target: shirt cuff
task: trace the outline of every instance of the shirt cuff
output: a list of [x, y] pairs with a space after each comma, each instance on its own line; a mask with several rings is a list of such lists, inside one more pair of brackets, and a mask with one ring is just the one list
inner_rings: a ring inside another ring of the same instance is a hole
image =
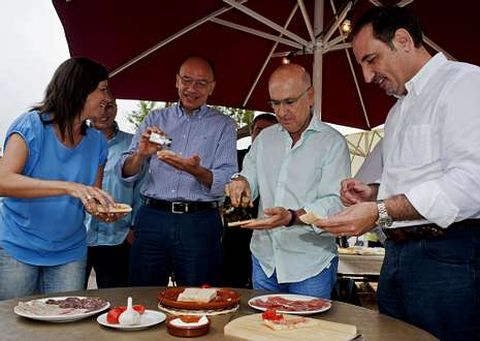
[[459, 210], [451, 200], [445, 194], [437, 183], [430, 181], [414, 187], [407, 192], [405, 194], [407, 198], [414, 208], [427, 220], [445, 228], [452, 224], [458, 215]]

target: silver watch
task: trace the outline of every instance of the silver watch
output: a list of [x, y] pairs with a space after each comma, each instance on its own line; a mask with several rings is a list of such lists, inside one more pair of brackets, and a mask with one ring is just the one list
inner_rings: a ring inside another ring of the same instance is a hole
[[231, 181], [235, 180], [239, 180], [246, 179], [240, 174], [242, 173], [234, 173], [230, 178]]
[[392, 226], [393, 222], [393, 221], [392, 217], [388, 214], [384, 200], [379, 200], [375, 203], [377, 204], [378, 215], [378, 219], [376, 223], [379, 227], [384, 228], [388, 228]]

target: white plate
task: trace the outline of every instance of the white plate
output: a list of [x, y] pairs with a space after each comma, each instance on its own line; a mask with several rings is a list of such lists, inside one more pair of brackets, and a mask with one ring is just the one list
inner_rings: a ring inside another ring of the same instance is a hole
[[[69, 322], [78, 320], [83, 319], [101, 312], [109, 308], [110, 306], [110, 301], [104, 306], [94, 311], [84, 312], [79, 309], [79, 311], [66, 314], [39, 315], [34, 313], [25, 311], [21, 309], [18, 305], [14, 307], [14, 313], [20, 316], [31, 319], [43, 321], [60, 323], [61, 322]], [[60, 300], [61, 299], [65, 299], [69, 297], [74, 297], [83, 299], [88, 297], [82, 296], [63, 296], [61, 297], [51, 297], [34, 300], [29, 301], [24, 303], [36, 302], [43, 303], [50, 299]]]
[[107, 312], [97, 317], [97, 322], [102, 325], [107, 327], [125, 330], [131, 331], [143, 329], [159, 324], [165, 321], [166, 317], [164, 313], [158, 311], [152, 310], [146, 310], [141, 316], [140, 324], [136, 325], [129, 326], [117, 324], [111, 324], [107, 322]]
[[292, 314], [301, 315], [307, 315], [314, 314], [326, 311], [330, 309], [332, 305], [331, 301], [326, 299], [303, 295], [291, 294], [268, 294], [270, 295], [265, 295], [253, 297], [248, 301], [248, 305], [253, 308], [262, 311], [266, 311], [268, 308], [256, 305], [252, 302], [258, 299], [265, 301], [270, 297], [279, 297], [290, 300], [304, 301], [308, 301], [314, 299], [320, 299], [326, 301], [327, 305], [324, 307], [314, 310], [304, 310], [294, 311], [282, 310], [278, 308], [275, 308], [278, 313]]

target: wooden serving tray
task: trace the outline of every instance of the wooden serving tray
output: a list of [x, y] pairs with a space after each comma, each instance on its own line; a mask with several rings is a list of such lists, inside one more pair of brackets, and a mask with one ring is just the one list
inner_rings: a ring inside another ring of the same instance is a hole
[[[253, 314], [238, 318], [228, 323], [224, 328], [225, 340], [266, 340], [279, 341], [283, 340], [322, 341], [346, 341], [355, 339], [358, 335], [356, 326], [352, 325], [316, 319], [317, 325], [306, 328], [283, 330], [273, 330], [263, 324], [261, 314]], [[305, 319], [312, 319], [308, 317]]]

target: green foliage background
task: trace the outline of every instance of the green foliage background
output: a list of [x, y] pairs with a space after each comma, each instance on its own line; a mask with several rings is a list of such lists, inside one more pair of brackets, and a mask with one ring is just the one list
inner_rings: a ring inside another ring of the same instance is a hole
[[[129, 114], [127, 118], [130, 123], [134, 124], [137, 129], [143, 121], [148, 113], [152, 110], [167, 107], [172, 105], [174, 103], [167, 102], [143, 101], [139, 101], [137, 110], [134, 110]], [[247, 127], [248, 127], [253, 119], [254, 111], [250, 110], [220, 106], [212, 106], [217, 110], [233, 118], [237, 123], [238, 129], [242, 131], [242, 132], [249, 129], [241, 129]]]

